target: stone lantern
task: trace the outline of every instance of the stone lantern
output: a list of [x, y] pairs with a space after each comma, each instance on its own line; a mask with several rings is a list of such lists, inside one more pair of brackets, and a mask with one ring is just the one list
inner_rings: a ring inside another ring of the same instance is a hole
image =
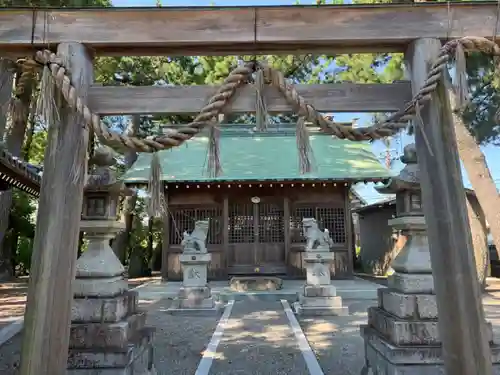
[[[117, 220], [120, 196], [133, 195], [132, 191], [124, 186], [122, 182], [116, 180], [114, 173], [110, 168], [115, 162], [110, 152], [105, 149], [98, 149], [89, 163], [94, 166], [89, 176], [84, 195], [82, 214], [81, 229], [88, 241], [88, 248], [77, 261], [77, 279], [75, 285], [75, 296], [98, 296], [102, 293], [110, 294], [118, 294], [128, 289], [128, 283], [123, 277], [125, 269], [109, 245], [109, 241], [124, 229], [124, 223]], [[99, 277], [99, 280], [94, 280], [91, 276]]]
[[132, 195], [132, 191], [124, 187], [122, 182], [117, 181], [111, 168], [114, 163], [111, 153], [105, 149], [98, 149], [91, 161], [93, 167], [84, 192], [84, 200], [82, 214], [81, 229], [88, 241], [88, 247], [77, 261], [72, 316], [67, 374], [137, 374], [151, 375], [155, 374], [152, 361], [153, 355], [153, 329], [146, 326], [146, 314], [138, 310], [138, 298], [137, 291], [129, 290], [127, 281], [124, 277], [125, 269], [109, 245], [109, 241], [124, 228], [124, 224], [117, 220], [119, 199], [121, 195]]
[[[388, 288], [378, 288], [378, 306], [368, 308], [368, 324], [361, 327], [361, 334], [365, 343], [365, 366], [361, 374], [366, 375], [371, 367], [374, 374], [385, 375], [407, 374], [442, 375], [444, 371], [440, 336], [438, 330], [438, 314], [425, 219], [422, 209], [419, 170], [415, 146], [412, 144], [405, 147], [401, 161], [406, 165], [397, 177], [393, 178], [385, 185], [376, 189], [380, 192], [396, 194], [397, 217], [389, 220], [389, 224], [407, 237], [406, 243], [394, 260], [391, 265], [395, 273], [388, 278]], [[491, 326], [486, 327], [491, 337]]]
[[396, 272], [389, 278], [396, 283], [409, 283], [418, 276], [408, 276], [408, 274], [418, 274], [419, 284], [422, 288], [422, 281], [427, 280], [427, 291], [433, 291], [433, 282], [430, 255], [421, 198], [420, 179], [420, 174], [414, 143], [405, 147], [403, 155], [400, 160], [406, 165], [397, 177], [393, 178], [385, 185], [376, 188], [381, 194], [396, 194], [396, 218], [389, 220], [389, 224], [394, 230], [399, 232], [407, 238], [406, 243], [391, 264], [391, 268]]

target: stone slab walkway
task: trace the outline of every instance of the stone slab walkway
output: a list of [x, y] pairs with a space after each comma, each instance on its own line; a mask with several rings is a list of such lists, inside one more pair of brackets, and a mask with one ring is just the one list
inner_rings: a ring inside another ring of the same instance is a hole
[[209, 375], [287, 375], [291, 374], [298, 375], [310, 375], [298, 343], [282, 305], [279, 301], [247, 301], [235, 301], [213, 360]]

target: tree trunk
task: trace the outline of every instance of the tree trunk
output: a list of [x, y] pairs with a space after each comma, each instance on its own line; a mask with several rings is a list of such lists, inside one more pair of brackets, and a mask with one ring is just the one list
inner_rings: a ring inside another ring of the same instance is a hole
[[22, 156], [25, 161], [29, 162], [30, 160], [30, 152], [33, 141], [33, 139], [35, 131], [35, 127], [36, 123], [35, 116], [33, 112], [31, 112], [28, 119], [28, 123], [25, 140], [23, 148]]
[[487, 232], [486, 223], [484, 219], [484, 214], [475, 196], [471, 194], [467, 194], [466, 204], [467, 208], [471, 232], [474, 255], [478, 277], [478, 281], [483, 289], [486, 285], [486, 277], [488, 276], [489, 262], [489, 253], [487, 241]]
[[[126, 251], [130, 236], [130, 233], [132, 229], [133, 217], [133, 213], [137, 200], [137, 196], [136, 195], [129, 197], [125, 197], [122, 218], [125, 224], [124, 230], [118, 234], [113, 242], [112, 248], [116, 255], [124, 265], [126, 259]], [[140, 115], [134, 115], [126, 131], [127, 135], [135, 135], [138, 133], [140, 124]], [[125, 156], [125, 163], [127, 169], [131, 167], [137, 158], [137, 153], [132, 151], [128, 151]]]
[[[498, 254], [500, 251], [500, 197], [493, 179], [488, 168], [485, 158], [479, 146], [474, 138], [466, 127], [461, 117], [454, 113], [453, 120], [458, 151], [480, 206], [488, 223], [493, 240]], [[452, 106], [456, 109], [456, 97], [450, 85], [449, 89]]]
[[152, 263], [154, 252], [154, 243], [153, 245], [154, 239], [153, 230], [154, 218], [149, 216], [148, 221], [148, 236], [147, 247], [146, 256], [148, 271], [148, 273], [150, 276], [153, 268]]
[[[14, 100], [12, 114], [12, 123], [8, 130], [6, 138], [7, 148], [12, 155], [20, 157], [25, 135], [30, 111], [30, 107], [32, 95], [34, 78], [32, 74], [22, 78], [24, 82], [20, 82], [22, 76], [19, 71], [16, 77], [16, 97]], [[13, 276], [11, 260], [12, 258], [12, 250], [11, 246], [4, 246], [4, 235], [9, 225], [9, 215], [12, 204], [12, 190], [7, 190], [0, 193], [0, 279], [7, 279]]]

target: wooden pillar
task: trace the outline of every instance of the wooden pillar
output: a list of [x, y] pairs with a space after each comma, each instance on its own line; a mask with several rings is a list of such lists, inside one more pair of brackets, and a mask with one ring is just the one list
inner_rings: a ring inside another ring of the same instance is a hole
[[289, 255], [291, 246], [290, 227], [290, 200], [288, 196], [285, 196], [283, 204], [284, 226], [284, 236], [285, 244], [284, 242], [285, 250], [285, 264], [287, 271], [287, 275], [289, 272]]
[[[72, 288], [75, 276], [75, 268], [82, 206], [88, 136], [88, 132], [80, 116], [67, 107], [62, 96], [57, 95], [56, 102], [60, 104], [60, 122], [49, 124], [48, 143], [45, 151], [44, 164], [44, 172], [41, 187], [26, 310], [24, 324], [24, 332], [21, 356], [20, 375], [66, 375], [73, 292]], [[81, 98], [85, 101], [88, 88], [92, 81], [92, 59], [84, 45], [76, 43], [61, 43], [58, 48], [58, 54], [65, 57], [71, 76], [72, 82]]]
[[229, 201], [228, 196], [226, 193], [223, 198], [222, 221], [222, 232], [223, 240], [222, 238], [223, 244], [222, 243], [224, 255], [223, 259], [225, 271], [223, 271], [227, 274], [229, 264], [228, 260], [229, 252]]
[[[439, 330], [443, 345], [443, 355], [447, 374], [460, 375], [468, 375], [475, 374], [492, 375], [491, 356], [487, 336], [479, 285], [476, 275], [470, 230], [465, 203], [465, 196], [460, 168], [449, 99], [442, 81], [432, 98], [421, 111], [423, 126], [415, 125], [415, 136], [418, 159], [421, 169], [421, 183], [423, 208], [427, 225], [434, 283], [437, 300], [439, 319]], [[424, 83], [430, 65], [434, 60], [441, 46], [440, 41], [435, 39], [421, 39], [412, 43], [407, 53], [407, 60], [411, 77], [413, 94], [417, 93]]]
[[354, 261], [353, 226], [351, 209], [350, 190], [350, 185], [345, 188], [344, 192], [345, 208], [345, 229], [347, 252], [347, 267], [348, 267], [347, 271], [348, 277], [353, 277], [354, 269]]
[[[167, 210], [162, 217], [162, 242], [161, 265], [161, 277], [163, 282], [168, 281], [168, 259], [170, 243], [170, 211]], [[165, 195], [165, 199], [167, 203], [168, 208], [168, 198], [169, 198], [167, 189], [164, 193]]]
[[254, 237], [253, 247], [254, 261], [254, 265], [260, 265], [260, 264], [262, 257], [260, 253], [261, 250], [259, 244], [259, 239], [260, 235], [259, 230], [259, 221], [260, 217], [259, 212], [259, 208], [258, 204], [254, 203], [253, 204], [253, 215]]

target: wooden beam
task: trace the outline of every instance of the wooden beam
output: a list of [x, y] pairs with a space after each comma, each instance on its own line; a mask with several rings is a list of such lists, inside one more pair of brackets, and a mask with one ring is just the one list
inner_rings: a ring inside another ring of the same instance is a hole
[[[89, 105], [92, 110], [102, 115], [132, 114], [136, 113], [145, 114], [196, 114], [218, 89], [212, 86], [181, 86], [161, 87], [93, 86], [90, 91], [89, 98]], [[409, 82], [400, 82], [392, 84], [352, 84], [348, 83], [336, 84], [297, 85], [297, 90], [306, 101], [320, 111], [351, 112], [387, 112], [396, 111], [404, 107], [407, 102], [411, 100], [411, 88]], [[241, 88], [225, 111], [227, 113], [236, 113], [255, 112], [256, 104], [256, 91], [252, 86], [248, 85]], [[291, 108], [276, 88], [267, 86], [265, 90], [269, 111], [276, 113], [293, 112]]]
[[495, 27], [497, 20], [497, 6], [495, 2], [439, 3], [321, 6], [241, 7], [227, 8], [211, 7], [169, 8], [43, 9], [0, 9], [0, 54], [18, 56], [31, 55], [34, 48], [42, 48], [62, 42], [79, 41], [94, 49], [98, 55], [118, 56], [127, 55], [208, 55], [263, 54], [338, 53], [404, 51], [408, 43], [420, 37], [433, 37], [443, 40], [472, 35], [491, 37], [495, 29], [500, 37], [500, 28]]
[[[60, 122], [50, 124], [44, 162], [44, 171], [41, 188], [26, 309], [20, 368], [20, 375], [67, 375], [67, 365], [73, 289], [83, 196], [88, 136], [88, 130], [83, 124], [80, 116], [63, 104], [60, 109]], [[92, 61], [83, 45], [76, 43], [63, 43], [59, 45], [58, 52], [67, 58], [72, 75], [72, 83], [77, 88], [81, 98], [85, 101], [87, 92], [92, 80]], [[65, 103], [61, 96], [56, 97], [57, 103]]]
[[[491, 353], [486, 332], [486, 325], [474, 260], [470, 228], [467, 213], [462, 179], [449, 99], [444, 84], [440, 83], [430, 102], [421, 111], [423, 126], [416, 126], [415, 133], [416, 147], [421, 174], [422, 201], [426, 222], [439, 317], [438, 326], [443, 346], [443, 354], [446, 373], [456, 375], [468, 375], [475, 374], [492, 375]], [[415, 94], [426, 80], [429, 63], [437, 57], [441, 43], [435, 39], [422, 39], [414, 42], [408, 52], [408, 59]]]

